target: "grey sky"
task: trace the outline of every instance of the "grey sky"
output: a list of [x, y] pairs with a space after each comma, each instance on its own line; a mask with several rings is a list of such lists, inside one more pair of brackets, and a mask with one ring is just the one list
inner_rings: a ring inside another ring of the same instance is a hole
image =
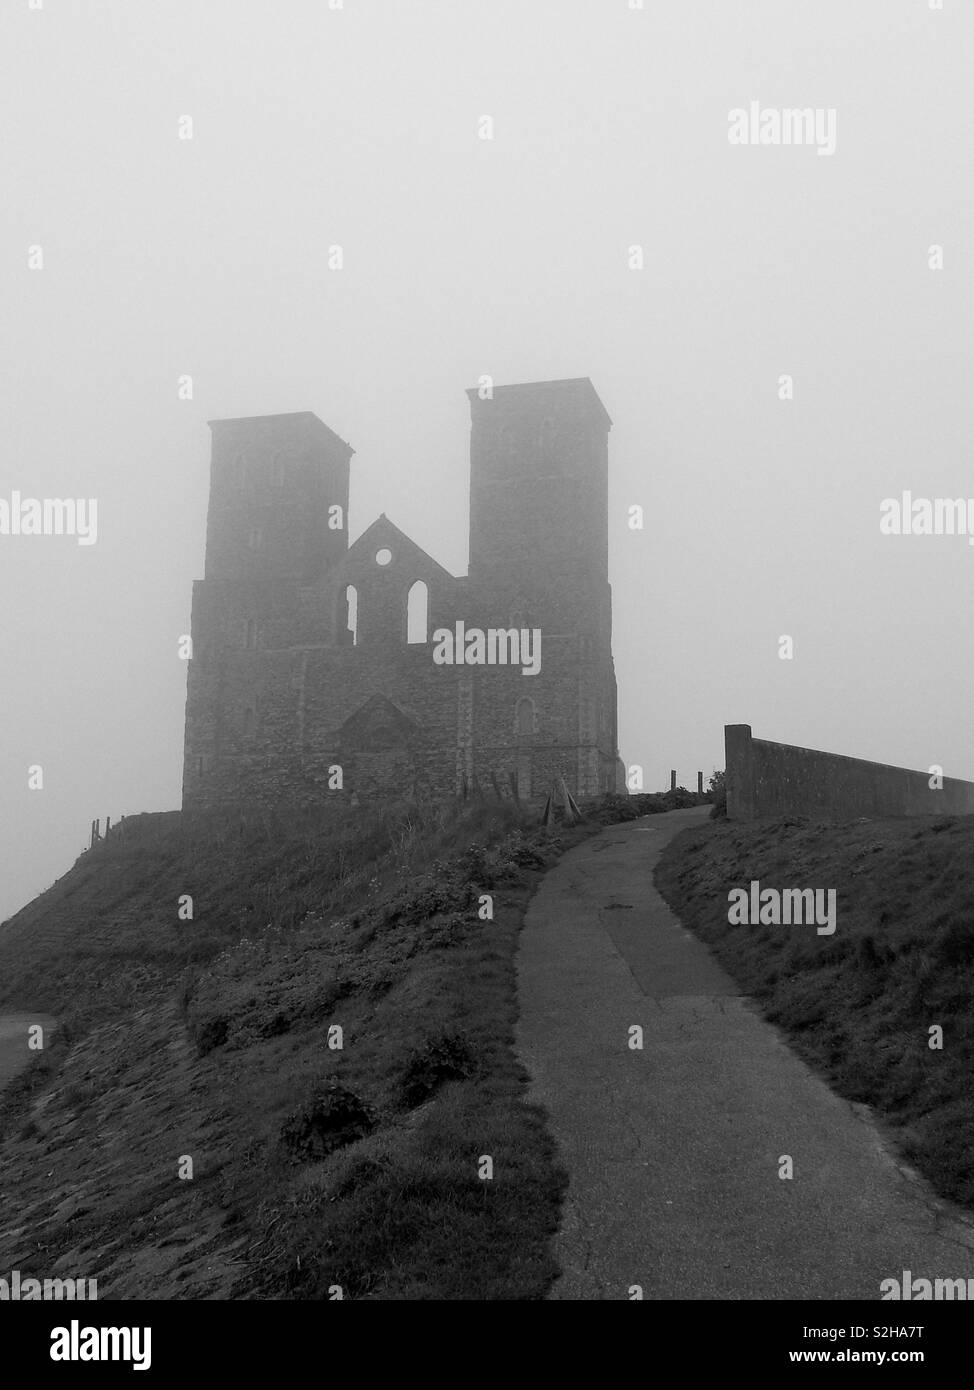
[[[974, 550], [964, 538], [881, 537], [878, 504], [889, 495], [974, 496], [970, 451], [973, 16], [956, 0], [935, 13], [925, 0], [649, 0], [641, 13], [622, 0], [418, 0], [414, 3], [236, 0], [8, 3], [0, 15], [2, 129], [0, 495], [97, 497], [100, 535], [92, 548], [66, 538], [0, 537], [0, 737], [1, 919], [64, 871], [85, 843], [90, 819], [179, 805], [186, 670], [176, 651], [203, 562], [210, 418], [310, 409], [352, 444], [351, 538], [382, 510], [453, 573], [467, 568], [468, 388], [485, 372], [501, 383], [590, 375], [610, 414], [611, 562], [622, 757], [643, 764], [649, 789], [723, 765], [722, 724], [750, 721], [756, 735], [973, 778], [971, 608]], [[729, 145], [728, 112], [750, 103], [836, 108], [837, 151]], [[927, 269], [929, 244], [944, 244], [945, 270]], [[795, 376], [795, 401], [777, 399], [781, 373]], [[645, 531], [627, 529], [628, 506], [645, 507]], [[778, 660], [778, 635], [794, 637], [795, 660]], [[31, 763], [44, 766], [44, 791], [26, 788]], [[180, 374], [193, 375], [195, 400], [176, 398]], [[27, 270], [27, 248], [43, 246], [44, 270]], [[345, 269], [326, 268], [332, 243], [344, 247]], [[628, 247], [643, 245], [645, 269], [628, 269]], [[194, 140], [176, 139], [182, 114], [193, 116]], [[494, 119], [494, 141], [477, 139], [482, 114]]]

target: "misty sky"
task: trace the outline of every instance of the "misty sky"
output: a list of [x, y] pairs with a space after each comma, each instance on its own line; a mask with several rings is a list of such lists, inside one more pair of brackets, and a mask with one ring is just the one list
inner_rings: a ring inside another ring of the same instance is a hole
[[[454, 574], [467, 567], [469, 385], [590, 376], [610, 414], [610, 551], [621, 756], [645, 767], [648, 790], [723, 766], [723, 724], [747, 721], [760, 736], [974, 779], [973, 549], [964, 537], [881, 537], [878, 506], [887, 495], [974, 496], [970, 454], [974, 16], [959, 0], [932, 12], [923, 0], [648, 0], [642, 12], [622, 0], [348, 0], [335, 12], [322, 0], [43, 0], [8, 0], [0, 13], [0, 191], [0, 495], [98, 498], [98, 544], [61, 537], [0, 537], [0, 919], [64, 872], [87, 842], [90, 819], [179, 806], [186, 672], [176, 642], [188, 630], [192, 580], [202, 577], [211, 418], [310, 409], [352, 444], [351, 539], [383, 511]], [[728, 112], [754, 100], [766, 107], [836, 108], [837, 151], [728, 144]], [[28, 765], [43, 765], [44, 790], [27, 790]], [[928, 246], [944, 245], [944, 271], [928, 269]], [[778, 400], [780, 374], [794, 375], [794, 401]], [[344, 247], [344, 270], [327, 269], [328, 245]], [[645, 507], [645, 530], [628, 530], [627, 509]], [[795, 659], [778, 659], [779, 635], [794, 637]], [[181, 374], [193, 375], [194, 400], [177, 399]], [[44, 269], [28, 270], [29, 246], [43, 247]], [[644, 247], [644, 270], [628, 269], [631, 245]], [[477, 138], [483, 114], [494, 119], [494, 141]], [[176, 138], [188, 113], [195, 139]]]

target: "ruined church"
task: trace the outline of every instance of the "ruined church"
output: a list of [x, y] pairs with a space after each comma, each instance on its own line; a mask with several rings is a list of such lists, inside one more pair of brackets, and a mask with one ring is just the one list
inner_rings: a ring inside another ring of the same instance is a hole
[[[349, 546], [347, 528], [351, 447], [310, 412], [213, 421], [204, 578], [194, 584], [185, 730], [183, 804], [186, 809], [313, 801], [356, 793], [358, 798], [451, 796], [479, 789], [530, 799], [545, 795], [562, 778], [575, 798], [624, 788], [618, 755], [608, 556], [608, 414], [588, 378], [468, 390], [471, 410], [469, 573], [455, 578], [382, 514]], [[513, 632], [538, 639], [531, 666], [511, 661]], [[489, 658], [460, 639], [472, 630], [499, 635]], [[444, 632], [457, 635], [452, 661], [444, 660]]]

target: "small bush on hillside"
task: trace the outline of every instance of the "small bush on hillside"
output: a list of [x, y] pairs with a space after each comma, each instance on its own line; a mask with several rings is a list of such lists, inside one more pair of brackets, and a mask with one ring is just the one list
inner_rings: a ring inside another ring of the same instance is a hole
[[413, 1108], [425, 1101], [446, 1081], [462, 1079], [474, 1072], [474, 1060], [467, 1042], [461, 1034], [451, 1033], [429, 1039], [424, 1046], [411, 1057], [403, 1073], [402, 1094], [405, 1106]]
[[694, 807], [704, 802], [706, 798], [681, 786], [662, 794], [668, 810]]
[[365, 1136], [374, 1128], [374, 1119], [369, 1109], [359, 1097], [336, 1080], [330, 1079], [316, 1090], [303, 1107], [294, 1113], [281, 1128], [281, 1142], [294, 1160], [301, 1162], [313, 1162], [324, 1158], [336, 1150]]
[[424, 925], [421, 931], [415, 938], [415, 951], [424, 951], [453, 948], [462, 943], [474, 933], [481, 924], [474, 924], [468, 914], [454, 913], [439, 917]]
[[196, 1027], [195, 1039], [199, 1055], [203, 1056], [226, 1043], [229, 1032], [230, 1020], [226, 1015], [214, 1015], [201, 1020]]
[[530, 842], [522, 830], [518, 829], [511, 834], [508, 840], [508, 853], [512, 861], [520, 867], [539, 868], [545, 867], [547, 861], [537, 847]]

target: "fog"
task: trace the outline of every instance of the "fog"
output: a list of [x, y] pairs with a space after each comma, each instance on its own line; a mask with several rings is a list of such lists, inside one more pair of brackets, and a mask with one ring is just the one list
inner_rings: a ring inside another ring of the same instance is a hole
[[[958, 2], [931, 11], [926, 0], [685, 0], [630, 10], [626, 0], [349, 0], [333, 11], [324, 0], [12, 3], [0, 15], [2, 129], [0, 496], [97, 498], [98, 538], [0, 535], [0, 919], [64, 873], [86, 843], [91, 819], [179, 806], [186, 671], [177, 640], [188, 631], [192, 580], [202, 576], [211, 418], [310, 409], [353, 446], [350, 539], [383, 511], [454, 574], [467, 566], [469, 404], [463, 392], [486, 373], [498, 384], [589, 376], [615, 422], [610, 437], [610, 553], [621, 753], [653, 789], [723, 766], [723, 724], [747, 721], [759, 736], [973, 779], [971, 605], [974, 550], [963, 536], [882, 536], [879, 505], [888, 496], [971, 497], [972, 13]], [[750, 105], [835, 109], [835, 148], [732, 145], [727, 114]], [[633, 504], [645, 508], [644, 530], [627, 525]], [[929, 269], [930, 246], [943, 246], [943, 270]], [[343, 269], [328, 269], [332, 245], [343, 247]], [[39, 764], [44, 788], [29, 789], [28, 768]], [[795, 657], [779, 659], [779, 637], [788, 634]], [[785, 373], [795, 398], [778, 399]]]

